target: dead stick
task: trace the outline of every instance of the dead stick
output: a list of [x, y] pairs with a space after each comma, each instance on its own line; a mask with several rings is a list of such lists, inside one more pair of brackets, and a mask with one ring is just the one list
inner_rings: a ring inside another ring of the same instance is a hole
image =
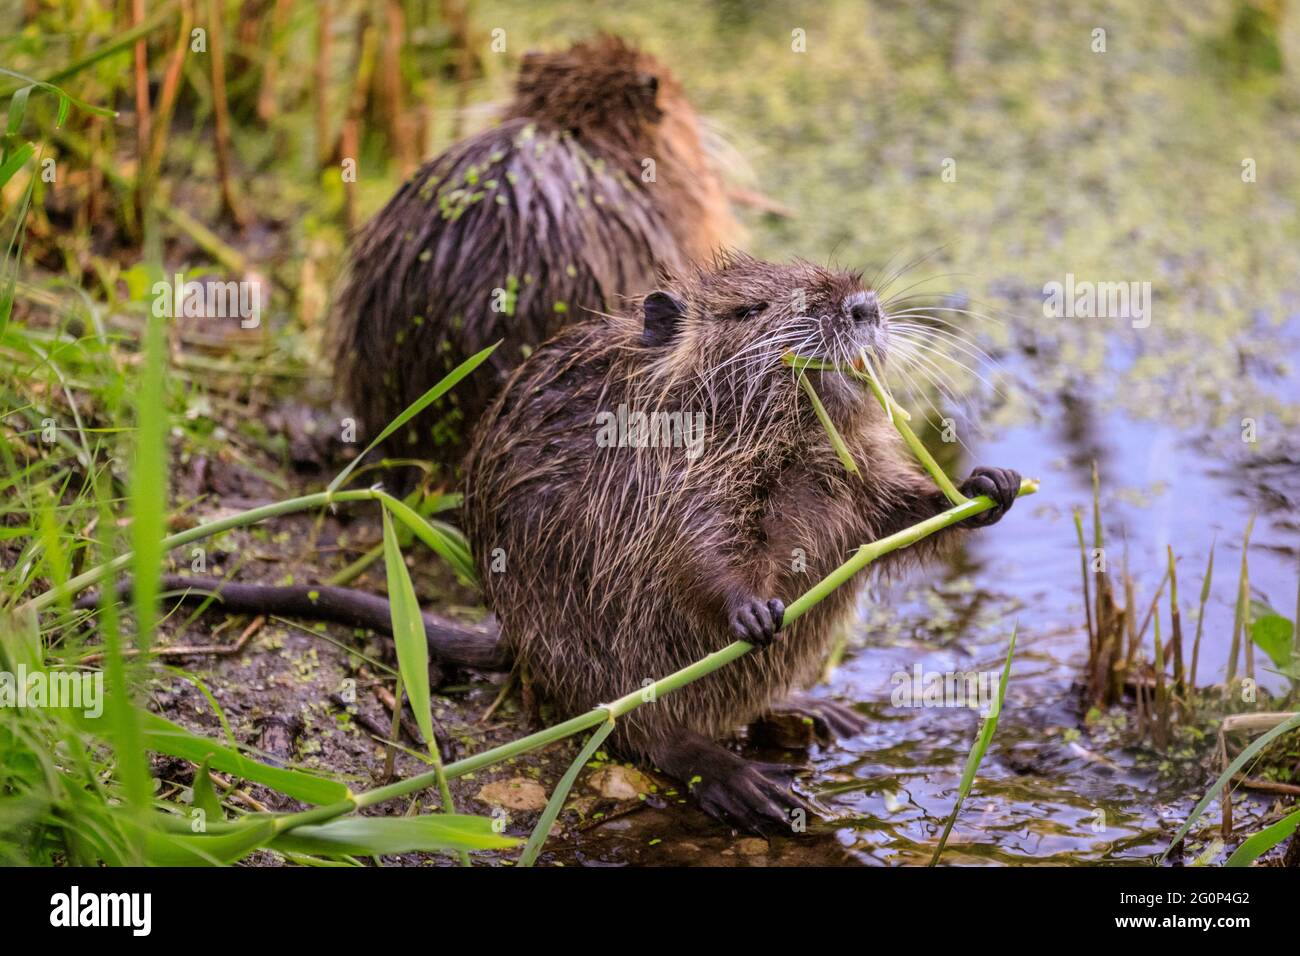
[[759, 192], [738, 187], [732, 187], [727, 190], [727, 198], [731, 203], [755, 209], [763, 213], [787, 219], [795, 219], [795, 213], [791, 208]]
[[1285, 795], [1300, 796], [1300, 785], [1290, 784], [1245, 776], [1239, 774], [1234, 777], [1232, 782], [1236, 785], [1259, 791]]
[[332, 144], [329, 134], [329, 109], [328, 88], [332, 7], [331, 0], [320, 0], [316, 8], [317, 14], [316, 57], [314, 65], [314, 83], [316, 149], [318, 166], [323, 168], [330, 160], [329, 152]]
[[[150, 651], [150, 656], [163, 657], [181, 657], [205, 655], [220, 656], [232, 656], [241, 652], [250, 640], [264, 625], [267, 619], [264, 615], [259, 615], [250, 622], [233, 645], [194, 645], [156, 648]], [[85, 664], [97, 663], [103, 660], [103, 652], [97, 652], [81, 659], [80, 663]], [[128, 648], [121, 651], [123, 657], [136, 656], [140, 653], [139, 648]]]
[[170, 120], [178, 94], [184, 61], [187, 55], [193, 18], [192, 0], [183, 0], [181, 17], [175, 45], [164, 71], [164, 77], [160, 90], [157, 112], [148, 153], [146, 182], [152, 183], [156, 178], [161, 165], [169, 130]]
[[236, 199], [232, 177], [230, 148], [229, 115], [226, 91], [222, 12], [220, 0], [208, 0], [208, 25], [211, 44], [210, 52], [213, 96], [216, 157], [221, 194], [222, 210], [236, 226], [242, 227], [246, 221]]

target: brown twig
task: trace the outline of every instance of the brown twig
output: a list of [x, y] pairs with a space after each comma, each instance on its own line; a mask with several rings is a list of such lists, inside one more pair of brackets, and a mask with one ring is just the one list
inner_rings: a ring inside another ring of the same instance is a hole
[[455, 92], [456, 98], [452, 116], [451, 139], [456, 140], [461, 137], [465, 111], [468, 103], [470, 75], [472, 71], [469, 14], [464, 0], [442, 0], [441, 9], [443, 19], [449, 24], [452, 37], [452, 45], [455, 52], [456, 85]]
[[[149, 152], [151, 126], [148, 73], [148, 60], [147, 39], [142, 37], [134, 44], [134, 71], [136, 114], [137, 152], [139, 161], [143, 164]], [[131, 24], [134, 29], [140, 27], [145, 19], [144, 0], [132, 0], [131, 9]]]
[[[233, 656], [240, 653], [245, 648], [249, 641], [265, 624], [267, 619], [264, 615], [258, 615], [247, 625], [234, 644], [226, 645], [211, 644], [207, 645], [191, 645], [155, 648], [150, 651], [151, 656], [173, 658], [207, 655], [214, 656]], [[99, 663], [104, 658], [103, 652], [95, 652], [79, 660], [83, 664]], [[121, 651], [122, 656], [127, 657], [137, 656], [140, 652], [138, 648], [126, 648]]]
[[227, 796], [237, 799], [253, 812], [266, 813], [272, 812], [270, 808], [254, 798], [243, 789], [234, 789], [235, 785], [234, 779], [222, 773], [209, 770], [209, 774], [212, 781], [227, 790]]
[[316, 57], [314, 67], [314, 85], [316, 147], [318, 166], [322, 168], [331, 160], [329, 153], [333, 145], [330, 135], [328, 88], [329, 66], [331, 48], [332, 0], [319, 0], [317, 7]]
[[517, 670], [512, 667], [495, 698], [477, 722], [482, 725], [489, 720], [504, 701], [517, 683]]
[[171, 118], [179, 90], [185, 59], [188, 51], [193, 20], [193, 6], [191, 0], [182, 0], [182, 10], [175, 44], [165, 68], [148, 152], [146, 181], [151, 184], [156, 180], [167, 141]]
[[373, 690], [376, 696], [390, 713], [400, 717], [401, 729], [415, 746], [421, 749], [425, 747], [425, 742], [417, 726], [409, 715], [404, 705], [399, 712], [395, 695], [382, 684], [375, 684]]
[[[143, 222], [146, 218], [151, 184], [147, 175], [149, 166], [151, 123], [149, 91], [147, 37], [141, 36], [134, 45], [134, 83], [137, 160], [138, 164], [135, 184], [136, 210]], [[132, 29], [139, 28], [145, 20], [144, 0], [132, 0], [130, 13]]]
[[1248, 550], [1255, 519], [1253, 513], [1248, 522], [1243, 539], [1241, 561], [1236, 610], [1234, 616], [1233, 632], [1224, 693], [1228, 693], [1237, 675], [1237, 669], [1243, 635], [1248, 633], [1249, 595]]
[[1169, 579], [1168, 571], [1166, 571], [1149, 605], [1142, 623], [1137, 632], [1137, 640], [1139, 643], [1144, 639], [1147, 628], [1149, 627], [1160, 598]]
[[[348, 99], [345, 117], [341, 126], [338, 142], [330, 150], [330, 159], [349, 158], [359, 163], [361, 121], [365, 106], [367, 93], [375, 67], [377, 47], [376, 32], [367, 15], [363, 13], [360, 20], [353, 70], [355, 80]], [[344, 181], [344, 205], [345, 227], [349, 236], [354, 233], [358, 224], [357, 197], [357, 187], [354, 177]]]
[[1283, 795], [1300, 796], [1300, 785], [1291, 784], [1250, 777], [1240, 774], [1233, 777], [1232, 784], [1259, 791]]
[[292, 0], [275, 0], [271, 25], [271, 36], [267, 42], [268, 53], [264, 60], [261, 85], [256, 105], [256, 113], [259, 119], [265, 123], [275, 118], [277, 111], [276, 87], [278, 78], [278, 67], [281, 50], [280, 38], [285, 28]]
[[383, 741], [387, 738], [388, 730], [378, 721], [358, 709], [355, 704], [349, 704], [340, 693], [330, 694], [329, 700], [337, 707], [350, 714], [353, 721], [362, 727], [379, 740]]
[[208, 22], [213, 93], [215, 144], [218, 175], [220, 183], [222, 213], [241, 229], [245, 225], [246, 219], [237, 200], [232, 175], [229, 117], [225, 75], [222, 11], [220, 0], [208, 0]]
[[397, 160], [401, 177], [406, 178], [414, 171], [417, 161], [404, 105], [401, 57], [405, 35], [405, 19], [400, 0], [386, 0], [384, 7], [385, 19], [381, 79], [380, 83], [393, 155]]
[[1168, 572], [1170, 583], [1171, 628], [1170, 640], [1173, 662], [1173, 680], [1175, 693], [1181, 695], [1185, 693], [1185, 673], [1183, 655], [1183, 641], [1181, 625], [1181, 614], [1179, 604], [1175, 561], [1171, 546], [1167, 546], [1169, 568]]
[[754, 209], [762, 213], [786, 219], [792, 219], [796, 217], [795, 212], [789, 207], [757, 191], [736, 187], [729, 187], [727, 191], [727, 198], [733, 204]]

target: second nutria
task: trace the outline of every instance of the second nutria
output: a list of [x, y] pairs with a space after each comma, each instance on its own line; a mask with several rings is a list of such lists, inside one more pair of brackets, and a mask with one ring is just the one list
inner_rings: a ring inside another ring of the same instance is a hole
[[533, 347], [588, 310], [612, 309], [620, 296], [648, 292], [661, 269], [676, 270], [722, 246], [734, 228], [722, 188], [702, 144], [695, 115], [679, 83], [657, 59], [613, 37], [603, 36], [556, 53], [528, 54], [522, 62], [513, 98], [499, 124], [451, 147], [421, 168], [361, 231], [352, 248], [332, 321], [337, 383], [341, 394], [373, 435], [459, 363], [497, 340], [503, 340], [488, 364], [447, 396], [442, 414], [425, 415], [388, 441], [385, 451], [393, 457], [421, 457], [449, 465], [457, 463], [470, 429], [508, 374]]
[[[540, 691], [566, 715], [588, 710], [692, 663], [737, 638], [765, 646], [710, 675], [621, 718], [612, 739], [618, 752], [653, 764], [687, 784], [706, 810], [750, 830], [787, 826], [798, 803], [778, 768], [750, 763], [715, 740], [758, 717], [811, 680], [824, 660], [836, 624], [852, 610], [859, 589], [844, 585], [782, 632], [784, 605], [834, 569], [859, 545], [903, 529], [948, 507], [948, 501], [916, 463], [870, 393], [838, 372], [808, 373], [862, 473], [848, 474], [782, 355], [787, 352], [847, 363], [864, 347], [883, 363], [888, 355], [889, 321], [860, 277], [800, 262], [778, 265], [736, 255], [645, 298], [643, 308], [573, 326], [544, 344], [522, 364], [483, 420], [466, 461], [464, 520], [487, 596], [503, 636]], [[1013, 470], [977, 469], [961, 488], [966, 495], [989, 494], [998, 506], [967, 523], [992, 524], [1012, 505], [1021, 482]], [[610, 423], [642, 415], [646, 424], [629, 440]], [[931, 551], [954, 539], [951, 531], [925, 540], [918, 548]], [[812, 715], [844, 728], [842, 711]]]

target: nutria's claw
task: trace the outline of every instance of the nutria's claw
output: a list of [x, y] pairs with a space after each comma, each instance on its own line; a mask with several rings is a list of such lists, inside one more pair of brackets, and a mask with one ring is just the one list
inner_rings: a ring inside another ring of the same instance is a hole
[[815, 813], [814, 807], [792, 790], [791, 784], [798, 768], [786, 765], [745, 761], [737, 764], [726, 776], [701, 779], [692, 784], [691, 791], [702, 809], [714, 817], [738, 829], [762, 835], [776, 835], [800, 832]]
[[761, 647], [769, 644], [778, 637], [784, 613], [784, 604], [778, 599], [764, 600], [752, 598], [740, 602], [731, 612], [729, 622], [731, 633], [736, 638]]
[[995, 507], [970, 518], [965, 522], [968, 526], [983, 527], [997, 523], [1010, 508], [1016, 499], [1021, 485], [1021, 476], [1014, 470], [1000, 468], [980, 467], [973, 470], [960, 489], [963, 494], [969, 497], [988, 495], [995, 503]]

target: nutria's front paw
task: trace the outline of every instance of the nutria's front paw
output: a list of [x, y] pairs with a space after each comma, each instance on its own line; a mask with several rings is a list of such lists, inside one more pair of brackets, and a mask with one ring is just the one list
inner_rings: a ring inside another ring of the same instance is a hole
[[733, 607], [729, 615], [729, 625], [732, 635], [736, 638], [761, 647], [769, 644], [777, 638], [784, 614], [784, 603], [778, 599], [764, 600], [756, 598], [748, 598], [740, 601]]
[[965, 523], [970, 526], [983, 527], [991, 525], [999, 521], [1010, 508], [1016, 499], [1021, 485], [1021, 476], [1014, 470], [1000, 468], [980, 467], [973, 470], [959, 490], [968, 497], [989, 496], [995, 503], [994, 508], [967, 519]]

